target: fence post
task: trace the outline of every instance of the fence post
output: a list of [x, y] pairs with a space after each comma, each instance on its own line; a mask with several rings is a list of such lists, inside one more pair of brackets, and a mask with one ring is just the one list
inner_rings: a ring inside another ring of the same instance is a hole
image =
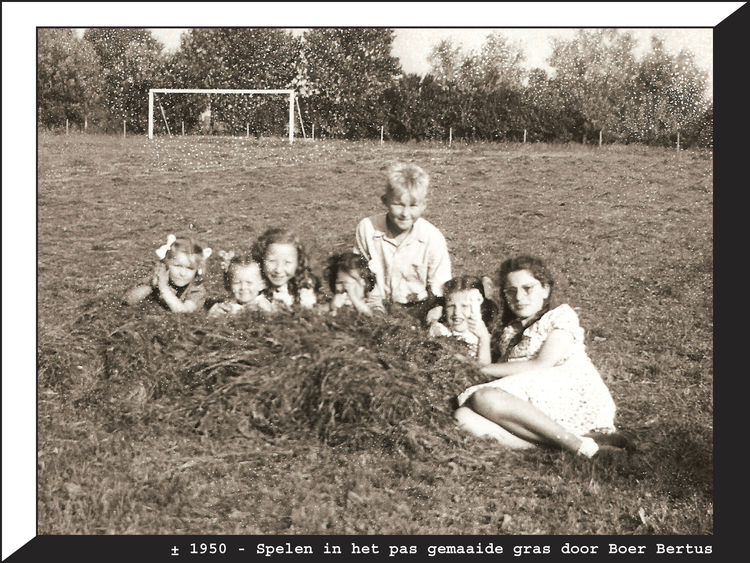
[[680, 150], [680, 133], [678, 130], [677, 135], [677, 152], [681, 151]]
[[88, 130], [87, 129], [87, 117], [85, 117], [84, 120], [84, 131]]
[[66, 119], [66, 135], [70, 134], [69, 133], [69, 121], [67, 117]]
[[452, 126], [449, 130], [449, 147], [451, 146], [452, 142]]
[[126, 120], [123, 120], [123, 137], [126, 138]]
[[249, 123], [247, 123], [246, 126], [246, 137], [250, 138], [249, 137]]
[[602, 130], [600, 130], [599, 139], [599, 147], [602, 147]]
[[381, 148], [383, 145], [383, 133], [384, 129], [382, 125], [381, 124], [381, 129], [380, 144]]
[[314, 131], [315, 127], [314, 126], [314, 122], [312, 125], [312, 138], [313, 142], [315, 138], [314, 135]]
[[182, 136], [186, 135], [185, 134], [184, 123], [184, 120], [181, 120], [181, 122]]
[[526, 143], [527, 135], [527, 131], [525, 128], [524, 131], [523, 141], [524, 145]]

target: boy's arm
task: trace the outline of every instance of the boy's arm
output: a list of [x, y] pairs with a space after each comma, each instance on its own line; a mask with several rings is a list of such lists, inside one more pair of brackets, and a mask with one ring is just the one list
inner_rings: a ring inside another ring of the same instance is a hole
[[371, 292], [367, 294], [366, 299], [366, 303], [369, 307], [373, 313], [384, 313], [386, 312], [383, 300], [379, 287], [376, 285]]
[[[452, 278], [450, 258], [445, 239], [441, 232], [436, 229], [435, 237], [430, 245], [429, 258], [427, 276], [427, 288], [429, 293], [437, 298], [441, 298], [443, 294], [443, 285]], [[438, 321], [441, 317], [443, 312], [443, 308], [441, 304], [442, 299], [438, 299], [427, 314], [426, 321], [428, 325]]]
[[355, 232], [356, 245], [354, 249], [355, 252], [360, 254], [370, 261], [372, 258], [369, 247], [368, 240], [366, 219], [363, 219], [358, 225]]
[[443, 296], [443, 285], [452, 278], [451, 263], [446, 241], [444, 237], [440, 231], [436, 229], [435, 237], [431, 242], [429, 252], [429, 259], [427, 277], [427, 285], [430, 292], [437, 297]]

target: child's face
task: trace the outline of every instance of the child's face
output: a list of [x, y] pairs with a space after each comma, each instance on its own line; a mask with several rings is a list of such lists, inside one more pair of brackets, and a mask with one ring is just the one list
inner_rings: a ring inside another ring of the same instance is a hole
[[414, 224], [421, 216], [426, 206], [424, 199], [419, 199], [407, 192], [403, 192], [400, 196], [392, 193], [387, 196], [385, 203], [387, 210], [387, 214], [397, 234], [410, 231]]
[[472, 304], [469, 297], [470, 296], [469, 289], [464, 291], [456, 291], [449, 295], [446, 301], [446, 315], [450, 330], [457, 332], [466, 332], [468, 329], [467, 319], [471, 318], [472, 314]]
[[274, 243], [269, 246], [264, 261], [264, 271], [267, 278], [274, 287], [280, 288], [286, 285], [288, 281], [294, 277], [298, 266], [298, 255], [295, 246], [291, 244], [282, 244]]
[[260, 292], [264, 289], [265, 284], [260, 271], [260, 266], [255, 263], [251, 264], [234, 266], [232, 271], [231, 292], [238, 304], [245, 304], [257, 297]]
[[189, 284], [196, 276], [197, 269], [194, 263], [186, 253], [182, 252], [177, 252], [170, 258], [165, 261], [169, 274], [170, 279], [176, 287], [183, 287]]
[[503, 295], [506, 300], [511, 311], [521, 320], [527, 319], [538, 313], [543, 307], [550, 294], [550, 289], [549, 285], [544, 285], [532, 275], [530, 271], [526, 270], [519, 270], [508, 274], [503, 289]]
[[348, 272], [344, 271], [340, 271], [337, 273], [336, 284], [336, 293], [341, 294], [345, 293], [351, 296], [358, 297], [361, 301], [365, 296], [365, 283], [358, 271], [354, 270]]

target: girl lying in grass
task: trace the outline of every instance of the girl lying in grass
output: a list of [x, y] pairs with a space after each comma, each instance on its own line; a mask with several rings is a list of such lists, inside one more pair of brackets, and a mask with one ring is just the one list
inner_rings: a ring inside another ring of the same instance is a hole
[[213, 304], [208, 313], [211, 318], [229, 314], [235, 314], [248, 309], [262, 309], [269, 310], [268, 301], [261, 297], [261, 293], [265, 288], [260, 265], [248, 255], [236, 255], [232, 252], [220, 251], [221, 265], [223, 271], [224, 285], [230, 295], [229, 299]]
[[455, 414], [461, 428], [481, 437], [492, 437], [508, 448], [526, 448], [541, 444], [557, 447], [590, 457], [596, 454], [600, 444], [628, 447], [632, 445], [622, 436], [614, 434], [615, 405], [607, 388], [585, 352], [584, 332], [573, 309], [566, 304], [550, 309], [550, 297], [554, 282], [543, 262], [539, 258], [520, 256], [503, 262], [499, 271], [499, 287], [503, 302], [500, 329], [491, 336], [483, 322], [476, 321], [472, 330], [477, 337], [477, 356], [484, 374], [496, 379], [489, 382], [469, 388], [458, 397], [459, 407]]
[[122, 300], [132, 306], [144, 301], [154, 301], [170, 311], [182, 313], [193, 312], [202, 308], [206, 295], [201, 278], [206, 261], [211, 254], [211, 248], [204, 248], [196, 241], [190, 237], [176, 237], [170, 233], [166, 244], [155, 251], [160, 260], [156, 264], [152, 274], [127, 292]]
[[330, 289], [334, 296], [330, 305], [330, 312], [335, 315], [339, 309], [345, 309], [350, 308], [366, 315], [371, 315], [375, 312], [385, 312], [383, 301], [377, 288], [375, 275], [370, 269], [366, 260], [362, 255], [351, 252], [336, 254], [330, 257], [324, 275]]
[[443, 314], [439, 322], [434, 323], [430, 326], [429, 334], [434, 337], [444, 336], [457, 338], [468, 345], [470, 355], [477, 357], [479, 343], [477, 323], [481, 321], [484, 326], [490, 326], [497, 307], [493, 302], [485, 298], [484, 284], [479, 278], [471, 276], [454, 277], [443, 285], [445, 304]]
[[312, 308], [317, 302], [316, 291], [318, 287], [318, 281], [309, 268], [309, 259], [299, 238], [290, 230], [279, 228], [268, 229], [253, 245], [252, 258], [261, 265], [261, 271], [266, 287], [261, 293], [266, 302], [263, 306], [273, 311], [298, 305], [304, 308]]

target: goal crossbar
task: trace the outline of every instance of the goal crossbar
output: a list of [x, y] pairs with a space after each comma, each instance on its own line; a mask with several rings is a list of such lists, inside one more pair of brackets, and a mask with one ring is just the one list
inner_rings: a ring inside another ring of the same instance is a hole
[[289, 141], [292, 145], [294, 137], [294, 112], [295, 94], [294, 90], [275, 89], [259, 90], [233, 89], [149, 89], [149, 110], [148, 133], [148, 138], [153, 140], [153, 134], [154, 94], [167, 94], [171, 93], [178, 94], [243, 94], [257, 95], [268, 94], [275, 95], [289, 95]]

